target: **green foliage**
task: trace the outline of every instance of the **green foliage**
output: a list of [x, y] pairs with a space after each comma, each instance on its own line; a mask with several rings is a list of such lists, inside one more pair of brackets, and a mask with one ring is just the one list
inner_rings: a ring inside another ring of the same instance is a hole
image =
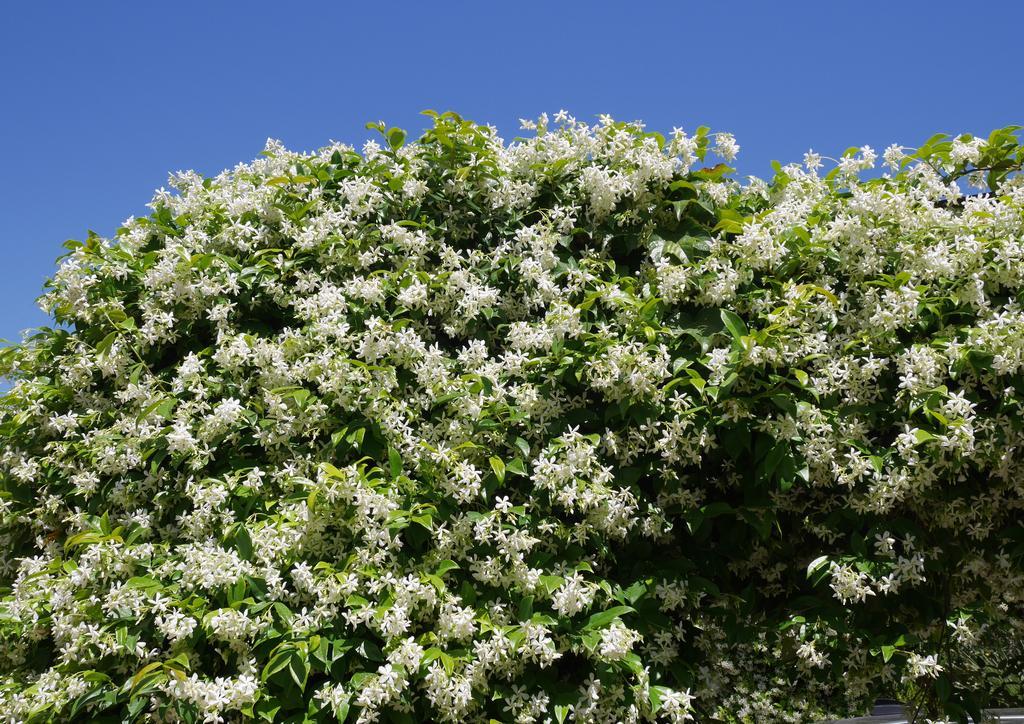
[[[41, 301], [58, 323], [0, 351], [0, 368], [14, 383], [0, 401], [0, 709], [12, 721], [574, 721], [808, 721], [864, 711], [877, 695], [901, 696], [925, 713], [963, 720], [986, 705], [1018, 703], [1024, 575], [1024, 309], [1024, 184], [1017, 126], [982, 137], [937, 135], [916, 149], [887, 148], [888, 174], [866, 178], [877, 157], [871, 149], [850, 149], [824, 177], [813, 153], [801, 165], [776, 165], [772, 181], [732, 179], [735, 139], [703, 129], [665, 136], [607, 118], [592, 127], [563, 116], [526, 124], [536, 134], [507, 146], [491, 128], [430, 111], [434, 126], [418, 139], [376, 123], [382, 142], [296, 154], [271, 141], [260, 160], [208, 179], [188, 172], [112, 238], [74, 241]], [[960, 183], [991, 193], [964, 196]]]

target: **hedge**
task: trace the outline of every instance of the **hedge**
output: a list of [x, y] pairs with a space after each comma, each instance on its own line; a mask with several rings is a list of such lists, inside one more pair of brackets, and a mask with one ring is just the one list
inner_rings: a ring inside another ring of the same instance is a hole
[[73, 241], [39, 302], [55, 321], [0, 351], [0, 371], [12, 381], [0, 402], [0, 711], [7, 721], [700, 722], [810, 721], [865, 712], [876, 696], [896, 696], [927, 715], [956, 721], [1022, 691], [982, 673], [992, 646], [1019, 655], [1024, 619], [1024, 161], [1016, 126], [982, 137], [937, 135], [916, 148], [853, 148], [834, 161], [809, 152], [801, 164], [774, 165], [771, 180], [735, 179], [736, 140], [706, 128], [664, 135], [604, 117], [591, 126], [562, 113], [523, 124], [530, 135], [506, 144], [495, 128], [428, 111], [434, 123], [417, 141], [379, 123], [380, 141], [297, 154], [270, 140], [259, 159], [212, 177], [180, 172], [154, 196], [148, 217], [127, 219], [113, 237]]

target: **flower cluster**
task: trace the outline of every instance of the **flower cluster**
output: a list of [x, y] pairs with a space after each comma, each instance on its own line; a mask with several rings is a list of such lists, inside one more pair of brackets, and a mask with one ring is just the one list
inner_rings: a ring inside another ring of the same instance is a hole
[[932, 707], [965, 707], [985, 693], [955, 678], [957, 657], [992, 629], [1020, 637], [1024, 608], [1024, 182], [1015, 129], [886, 149], [882, 173], [872, 148], [851, 149], [826, 172], [820, 155], [776, 169], [773, 179], [736, 181], [727, 165], [740, 149], [730, 134], [676, 129], [668, 136], [604, 117], [591, 126], [564, 113], [523, 123], [534, 135], [507, 145], [495, 130], [445, 113], [414, 143], [400, 129], [377, 126], [383, 141], [296, 154], [270, 140], [260, 159], [210, 178], [181, 172], [154, 196], [149, 217], [128, 219], [114, 237], [73, 242], [40, 302], [58, 323], [0, 351], [0, 369], [13, 383], [0, 400], [0, 709], [3, 720], [474, 722], [806, 721], [863, 711], [876, 695], [922, 694]]

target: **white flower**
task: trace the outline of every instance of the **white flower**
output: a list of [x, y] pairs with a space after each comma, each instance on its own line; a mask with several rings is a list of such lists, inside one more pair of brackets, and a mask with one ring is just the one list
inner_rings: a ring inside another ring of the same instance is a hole
[[908, 654], [908, 673], [911, 678], [916, 678], [924, 676], [935, 678], [943, 671], [943, 667], [937, 663], [937, 657], [933, 655], [922, 656], [915, 653]]
[[738, 154], [740, 147], [732, 134], [726, 133], [719, 133], [715, 134], [716, 141], [714, 151], [728, 162], [732, 162]]
[[627, 627], [620, 621], [616, 621], [610, 626], [602, 630], [599, 647], [599, 652], [602, 657], [609, 660], [619, 660], [625, 658], [632, 650], [633, 644], [642, 639], [639, 633]]
[[190, 636], [196, 627], [197, 623], [196, 619], [179, 611], [172, 611], [156, 617], [155, 622], [158, 629], [173, 643]]

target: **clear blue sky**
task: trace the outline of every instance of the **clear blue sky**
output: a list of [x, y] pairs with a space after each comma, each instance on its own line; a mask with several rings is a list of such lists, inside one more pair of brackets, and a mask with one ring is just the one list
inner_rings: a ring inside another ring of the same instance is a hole
[[127, 216], [143, 214], [154, 189], [165, 184], [168, 171], [192, 168], [208, 175], [257, 156], [269, 135], [296, 149], [312, 149], [333, 139], [358, 144], [371, 135], [363, 125], [379, 119], [415, 132], [424, 129], [423, 109], [454, 110], [473, 120], [496, 124], [508, 139], [518, 134], [517, 119], [563, 108], [587, 121], [604, 112], [625, 120], [643, 119], [651, 129], [710, 127], [735, 133], [742, 148], [737, 164], [742, 174], [769, 175], [769, 160], [798, 161], [809, 147], [831, 156], [852, 145], [915, 144], [937, 131], [986, 133], [994, 127], [1024, 122], [1024, 79], [1020, 33], [1024, 23], [1023, 0], [952, 3], [943, 0], [676, 2], [329, 2], [85, 2], [6, 2], [0, 18], [0, 133], [5, 147], [0, 172], [0, 242], [3, 282], [0, 286], [0, 338], [17, 339], [22, 329], [46, 322], [34, 303], [67, 238], [84, 238], [87, 228], [108, 236]]

